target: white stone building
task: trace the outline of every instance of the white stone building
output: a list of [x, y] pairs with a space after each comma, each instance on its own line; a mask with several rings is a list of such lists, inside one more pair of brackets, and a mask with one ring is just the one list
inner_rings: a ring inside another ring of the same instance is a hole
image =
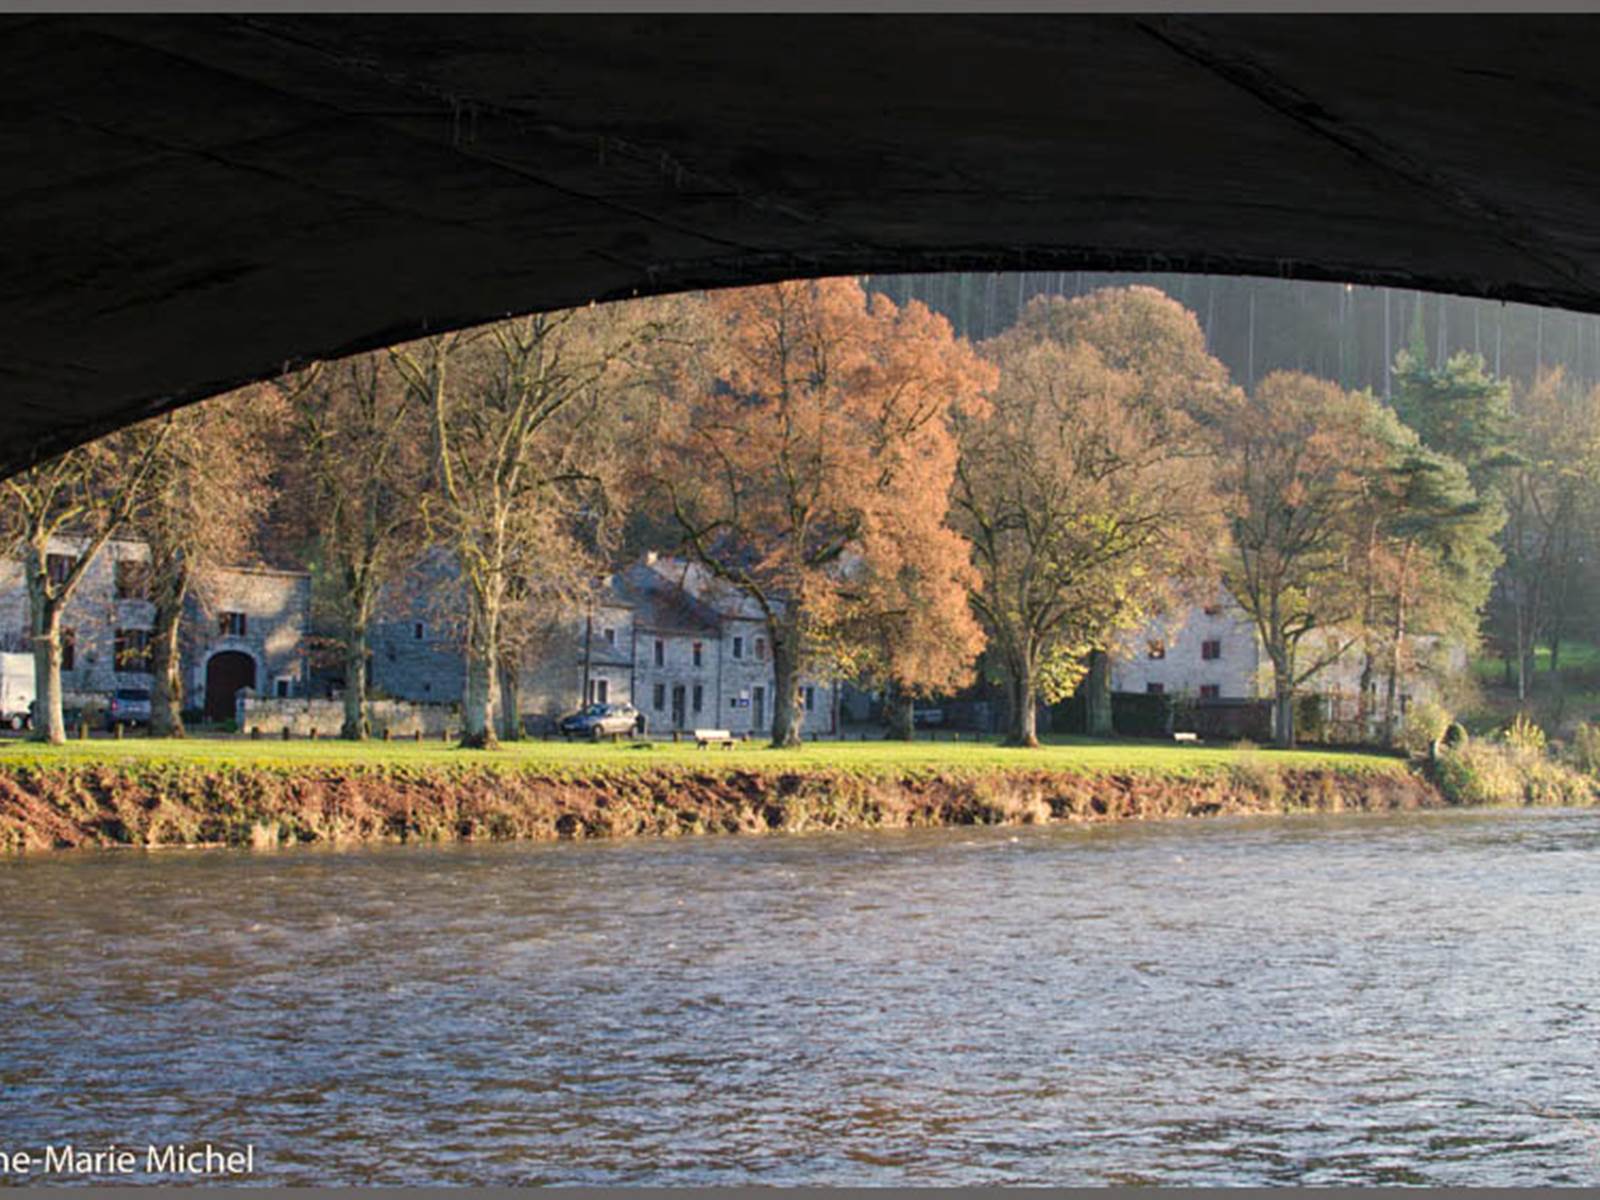
[[[544, 639], [543, 649], [517, 675], [518, 707], [529, 729], [546, 729], [585, 703], [632, 703], [644, 713], [649, 733], [712, 727], [759, 736], [771, 730], [774, 678], [765, 622], [752, 602], [716, 581], [696, 563], [652, 556], [616, 574], [591, 612]], [[438, 595], [449, 595], [453, 581], [436, 567], [412, 583], [373, 633], [372, 685], [378, 694], [413, 701], [459, 703], [465, 667], [458, 631], [439, 618]], [[837, 685], [809, 678], [800, 687], [806, 735], [830, 733], [837, 730]]]
[[[1112, 667], [1112, 691], [1175, 694], [1198, 702], [1270, 699], [1273, 694], [1273, 668], [1251, 618], [1230, 598], [1221, 598], [1208, 605], [1180, 609], [1124, 640]], [[1402, 716], [1415, 701], [1439, 699], [1441, 679], [1466, 667], [1466, 654], [1460, 646], [1443, 646], [1435, 636], [1418, 635], [1408, 639], [1408, 652], [1416, 667], [1401, 676], [1398, 695]], [[1360, 645], [1351, 645], [1337, 658], [1314, 674], [1299, 690], [1320, 695], [1327, 720], [1354, 722], [1358, 709], [1362, 656]], [[1298, 654], [1302, 662], [1313, 660], [1346, 639], [1335, 631], [1314, 633], [1304, 641]], [[1376, 692], [1373, 719], [1380, 717], [1387, 688], [1387, 673], [1380, 664], [1373, 681]]]
[[[230, 567], [205, 570], [192, 586], [179, 636], [186, 709], [203, 709], [211, 720], [233, 719], [236, 693], [247, 686], [259, 694], [294, 696], [303, 693], [306, 678], [310, 591], [307, 573], [258, 567]], [[135, 540], [111, 540], [91, 564], [69, 602], [63, 617], [63, 690], [71, 703], [91, 703], [119, 689], [147, 689], [151, 686], [149, 641], [155, 613], [148, 596], [148, 547]], [[0, 650], [31, 652], [29, 600], [20, 560], [0, 559]], [[61, 538], [48, 557], [48, 569], [66, 574], [85, 545], [80, 539]]]

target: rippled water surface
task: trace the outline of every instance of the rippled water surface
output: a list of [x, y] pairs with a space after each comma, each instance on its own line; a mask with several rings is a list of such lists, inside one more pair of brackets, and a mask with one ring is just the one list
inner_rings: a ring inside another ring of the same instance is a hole
[[573, 845], [47, 856], [1, 863], [0, 1147], [179, 1141], [255, 1145], [257, 1177], [282, 1182], [987, 1184], [992, 1183], [1591, 1183], [1600, 1177], [1600, 815], [1542, 812], [1177, 823], [1104, 829], [971, 830]]

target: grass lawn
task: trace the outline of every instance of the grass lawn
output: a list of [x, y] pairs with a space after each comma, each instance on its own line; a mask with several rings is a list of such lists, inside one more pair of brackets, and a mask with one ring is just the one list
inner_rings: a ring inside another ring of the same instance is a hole
[[1191, 746], [1149, 741], [1105, 741], [1060, 736], [1037, 750], [1008, 749], [993, 741], [829, 741], [812, 743], [795, 750], [772, 750], [755, 741], [728, 749], [698, 749], [691, 743], [651, 742], [610, 744], [528, 741], [507, 744], [497, 752], [466, 751], [444, 743], [251, 740], [239, 737], [173, 740], [132, 737], [125, 740], [95, 739], [52, 746], [12, 739], [0, 740], [0, 771], [9, 766], [154, 765], [285, 770], [359, 767], [418, 769], [490, 767], [571, 776], [665, 768], [691, 769], [836, 770], [875, 775], [927, 774], [1001, 769], [1190, 776], [1227, 768], [1244, 761], [1294, 768], [1332, 767], [1359, 773], [1405, 771], [1404, 762], [1392, 757], [1310, 750], [1286, 751], [1242, 749], [1229, 746]]

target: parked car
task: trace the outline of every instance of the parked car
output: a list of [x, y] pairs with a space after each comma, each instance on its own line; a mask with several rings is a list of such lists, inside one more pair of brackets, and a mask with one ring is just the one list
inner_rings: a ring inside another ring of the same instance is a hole
[[933, 707], [920, 707], [913, 710], [913, 721], [915, 725], [920, 727], [941, 726], [945, 721], [945, 714], [941, 708]]
[[597, 740], [603, 736], [629, 734], [635, 731], [639, 724], [640, 713], [632, 704], [592, 704], [578, 712], [562, 719], [558, 727], [565, 737], [586, 736]]
[[111, 729], [120, 723], [124, 725], [147, 725], [151, 718], [151, 693], [144, 689], [117, 689], [112, 696], [107, 707], [107, 728]]
[[7, 728], [19, 731], [31, 726], [34, 700], [34, 664], [32, 655], [23, 653], [2, 653], [0, 657], [0, 723]]

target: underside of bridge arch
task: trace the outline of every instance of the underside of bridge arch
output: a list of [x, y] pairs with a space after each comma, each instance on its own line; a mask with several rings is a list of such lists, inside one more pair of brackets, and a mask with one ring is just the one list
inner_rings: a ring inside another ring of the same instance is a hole
[[0, 17], [7, 67], [0, 137], [0, 284], [1, 474], [139, 417], [308, 361], [522, 311], [658, 292], [838, 273], [984, 269], [1138, 269], [1272, 275], [1401, 285], [1595, 311], [1600, 307], [1599, 21], [1588, 17], [1296, 16], [278, 16]]

